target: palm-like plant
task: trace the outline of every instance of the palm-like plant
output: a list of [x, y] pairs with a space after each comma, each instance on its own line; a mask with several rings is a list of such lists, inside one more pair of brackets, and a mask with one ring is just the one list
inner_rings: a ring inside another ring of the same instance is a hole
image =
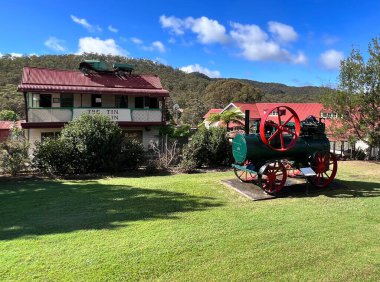
[[229, 126], [230, 122], [235, 123], [243, 125], [244, 115], [239, 109], [235, 109], [233, 110], [228, 110], [223, 112], [219, 114], [211, 114], [208, 118], [207, 120], [212, 123], [215, 122], [219, 122], [219, 121], [226, 125], [228, 131]]

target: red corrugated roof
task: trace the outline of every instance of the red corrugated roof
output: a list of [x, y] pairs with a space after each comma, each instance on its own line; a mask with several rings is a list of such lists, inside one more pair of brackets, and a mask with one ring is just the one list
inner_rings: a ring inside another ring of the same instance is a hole
[[221, 112], [222, 112], [223, 109], [211, 109], [202, 117], [205, 119], [206, 119], [212, 114], [217, 114]]
[[9, 121], [0, 121], [0, 130], [9, 130], [13, 128], [13, 126], [17, 126], [15, 127], [21, 128], [21, 123], [25, 122], [25, 120], [20, 120], [22, 121], [15, 121], [17, 122]]
[[[322, 112], [330, 113], [331, 111], [325, 109], [321, 103], [243, 103], [235, 102], [234, 105], [240, 109], [243, 113], [247, 110], [250, 110], [250, 119], [261, 119], [265, 114], [265, 112], [270, 110], [278, 106], [287, 106], [295, 110], [301, 121], [305, 119], [311, 115], [315, 116], [316, 118], [320, 118]], [[325, 119], [325, 123], [326, 127], [328, 133], [330, 133], [330, 127], [333, 119]], [[286, 111], [285, 116], [281, 116], [281, 120], [285, 121], [290, 115], [289, 111]], [[273, 121], [278, 122], [278, 116], [269, 116], [268, 118]], [[229, 126], [233, 128], [233, 125]]]
[[233, 104], [240, 109], [242, 113], [245, 113], [246, 110], [249, 110], [250, 112], [250, 119], [259, 119], [261, 118], [258, 111], [256, 104], [250, 103], [243, 103], [237, 102]]
[[[259, 112], [261, 118], [264, 116], [265, 112], [270, 110], [275, 107], [280, 106], [286, 106], [291, 108], [296, 112], [300, 119], [301, 120], [305, 120], [308, 116], [312, 115], [318, 118], [320, 117], [320, 114], [324, 106], [320, 103], [256, 103], [257, 108]], [[284, 117], [284, 119], [288, 118], [291, 115], [289, 111], [286, 111], [286, 113]], [[274, 120], [275, 122], [277, 117], [273, 116], [274, 117], [269, 116], [269, 118]]]
[[154, 75], [133, 75], [119, 76], [113, 73], [97, 73], [86, 75], [79, 71], [64, 70], [30, 67], [24, 67], [22, 79], [21, 83], [18, 87], [18, 91], [40, 91], [63, 92], [97, 93], [108, 94], [106, 93], [113, 94], [143, 93], [160, 96], [169, 96], [169, 92], [162, 87], [159, 77]]

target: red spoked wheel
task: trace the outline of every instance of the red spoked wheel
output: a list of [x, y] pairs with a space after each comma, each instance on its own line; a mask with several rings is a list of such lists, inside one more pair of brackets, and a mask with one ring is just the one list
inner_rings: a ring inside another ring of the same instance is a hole
[[267, 165], [267, 166], [261, 175], [259, 175], [259, 179], [260, 181], [261, 187], [266, 193], [271, 194], [275, 194], [279, 192], [284, 186], [286, 182], [287, 174], [287, 172], [285, 167], [280, 161], [276, 161], [274, 162]]
[[[279, 106], [267, 111], [260, 124], [260, 136], [263, 143], [270, 148], [276, 151], [282, 152], [291, 149], [295, 145], [298, 138], [300, 134], [300, 121], [298, 116], [294, 110], [289, 107], [285, 106]], [[277, 121], [275, 122], [268, 118], [272, 112], [277, 112]], [[269, 127], [274, 127], [276, 130], [267, 137], [266, 129], [269, 125]], [[288, 110], [291, 114], [286, 120], [282, 121], [281, 116], [286, 115], [286, 110]], [[289, 127], [289, 122], [294, 122], [295, 129], [294, 133]], [[291, 139], [285, 140], [284, 135], [290, 135]]]
[[329, 152], [316, 152], [313, 157], [310, 163], [310, 167], [315, 171], [316, 175], [308, 178], [310, 183], [317, 187], [323, 188], [330, 184], [334, 179], [336, 175], [337, 171], [337, 158], [333, 153]]
[[[254, 181], [257, 177], [257, 175], [244, 170], [241, 170], [235, 167], [234, 168], [234, 172], [236, 176], [241, 182], [248, 183]], [[248, 162], [246, 162], [242, 165], [247, 166], [248, 166], [252, 163]]]

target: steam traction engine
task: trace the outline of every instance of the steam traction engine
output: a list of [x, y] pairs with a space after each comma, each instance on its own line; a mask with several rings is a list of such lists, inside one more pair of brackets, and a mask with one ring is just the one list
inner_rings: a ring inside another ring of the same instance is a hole
[[[267, 111], [262, 120], [257, 123], [255, 133], [251, 134], [247, 134], [249, 128], [246, 126], [246, 134], [239, 134], [234, 137], [232, 147], [233, 155], [235, 162], [232, 166], [237, 177], [244, 182], [256, 182], [267, 194], [276, 194], [284, 187], [287, 177], [306, 177], [311, 184], [318, 187], [325, 187], [331, 183], [335, 177], [337, 170], [337, 161], [335, 155], [330, 152], [330, 145], [325, 133], [325, 125], [320, 118], [318, 121], [315, 117], [311, 116], [300, 122], [299, 118], [294, 110], [286, 106], [279, 106]], [[246, 125], [249, 124], [247, 117], [250, 114], [246, 112]]]

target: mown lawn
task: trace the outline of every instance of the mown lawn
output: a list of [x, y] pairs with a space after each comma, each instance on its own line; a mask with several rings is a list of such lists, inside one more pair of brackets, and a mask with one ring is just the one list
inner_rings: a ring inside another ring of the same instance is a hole
[[249, 281], [254, 280], [311, 281], [315, 280], [332, 281], [380, 281], [380, 164], [356, 162], [339, 162], [338, 182], [335, 187], [324, 190], [312, 190], [308, 198], [303, 195], [266, 201], [252, 202], [220, 184], [220, 179], [233, 177], [231, 172], [206, 173], [187, 175], [105, 179], [88, 181], [28, 181], [0, 182], [0, 281], [39, 280], [43, 281], [70, 280], [128, 280], [199, 281], [221, 280]]

